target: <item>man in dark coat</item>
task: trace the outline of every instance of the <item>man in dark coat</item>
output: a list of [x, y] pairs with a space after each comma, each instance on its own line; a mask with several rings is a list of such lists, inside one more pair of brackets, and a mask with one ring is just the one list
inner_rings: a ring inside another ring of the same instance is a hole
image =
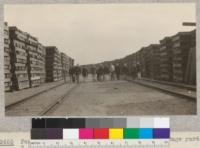
[[103, 71], [103, 66], [101, 65], [100, 64], [97, 70], [97, 79], [98, 81], [102, 81]]
[[122, 71], [121, 69], [123, 75], [123, 79], [127, 79], [128, 71], [128, 67], [126, 63], [124, 63], [122, 67]]
[[119, 64], [117, 63], [115, 66], [115, 71], [117, 78], [117, 80], [120, 80], [120, 74], [121, 72]]
[[90, 68], [91, 75], [92, 73], [92, 78], [93, 82], [96, 81], [96, 77], [95, 79], [96, 75], [96, 71], [97, 73], [96, 66], [92, 65], [91, 70]]
[[87, 68], [83, 67], [82, 69], [82, 73], [83, 81], [85, 82], [88, 75], [88, 71]]

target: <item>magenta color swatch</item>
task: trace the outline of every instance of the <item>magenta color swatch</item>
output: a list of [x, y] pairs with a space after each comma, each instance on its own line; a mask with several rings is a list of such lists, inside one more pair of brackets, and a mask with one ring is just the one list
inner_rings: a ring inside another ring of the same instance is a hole
[[93, 129], [91, 128], [80, 128], [79, 131], [79, 139], [93, 139]]

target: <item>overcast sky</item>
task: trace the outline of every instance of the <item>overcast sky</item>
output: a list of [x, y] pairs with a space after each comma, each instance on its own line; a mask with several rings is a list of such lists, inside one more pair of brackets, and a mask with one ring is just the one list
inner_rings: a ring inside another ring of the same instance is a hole
[[57, 5], [53, 4], [45, 5], [44, 4], [38, 5], [6, 5], [5, 10], [5, 21], [7, 21], [10, 26], [15, 25], [20, 29], [29, 33], [37, 37], [41, 43], [46, 46], [51, 45], [57, 46], [59, 50], [74, 58], [76, 63], [83, 64], [96, 63], [123, 57], [138, 50], [143, 46], [147, 46], [152, 43], [157, 43], [166, 36], [170, 36], [175, 34], [180, 31], [185, 31], [194, 29], [194, 27], [186, 27], [182, 26], [182, 22], [187, 21], [195, 22], [196, 18], [195, 11], [195, 4], [191, 3], [182, 4], [180, 3], [173, 3], [169, 4], [81, 4], [75, 4], [73, 5], [69, 4]]

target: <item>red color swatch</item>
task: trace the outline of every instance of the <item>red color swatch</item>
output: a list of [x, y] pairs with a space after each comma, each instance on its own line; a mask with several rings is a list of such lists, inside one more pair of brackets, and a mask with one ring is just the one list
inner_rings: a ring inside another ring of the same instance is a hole
[[95, 128], [93, 132], [94, 132], [94, 139], [109, 139], [109, 129], [107, 128]]

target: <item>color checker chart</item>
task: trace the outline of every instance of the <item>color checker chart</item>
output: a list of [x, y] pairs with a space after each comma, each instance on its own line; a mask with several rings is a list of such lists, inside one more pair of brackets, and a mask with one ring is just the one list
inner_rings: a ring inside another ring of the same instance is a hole
[[50, 143], [53, 146], [59, 145], [63, 147], [68, 147], [72, 146], [76, 147], [93, 146], [122, 146], [131, 147], [136, 148], [140, 146], [157, 147], [167, 148], [169, 145], [170, 133], [169, 118], [153, 118], [148, 117], [144, 118], [67, 118], [36, 118], [32, 119], [31, 141], [32, 147], [43, 146], [49, 146]]

